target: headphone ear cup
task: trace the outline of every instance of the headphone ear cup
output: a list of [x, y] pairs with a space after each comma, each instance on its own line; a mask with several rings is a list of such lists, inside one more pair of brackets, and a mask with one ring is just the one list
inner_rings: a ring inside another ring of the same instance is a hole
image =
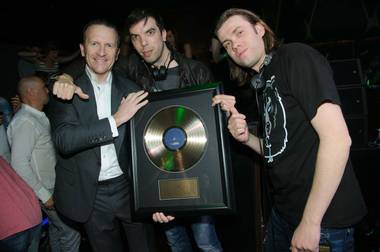
[[154, 66], [151, 70], [151, 72], [153, 76], [154, 80], [158, 80], [159, 78], [159, 70], [155, 67]]
[[155, 67], [152, 68], [152, 73], [154, 80], [158, 81], [163, 80], [166, 78], [167, 72], [167, 68], [164, 66], [160, 66], [159, 68]]
[[252, 88], [256, 90], [263, 88], [265, 84], [265, 80], [263, 80], [262, 73], [261, 71], [261, 73], [254, 75], [251, 79], [250, 83]]
[[160, 78], [160, 80], [162, 80], [166, 79], [167, 69], [165, 66], [160, 66], [159, 72]]
[[259, 73], [255, 74], [251, 79], [250, 83], [252, 88], [256, 90], [263, 88], [265, 85], [266, 87], [266, 82], [263, 76], [264, 68], [270, 64], [273, 56], [273, 53], [270, 53], [265, 56], [263, 64], [261, 68], [260, 69]]

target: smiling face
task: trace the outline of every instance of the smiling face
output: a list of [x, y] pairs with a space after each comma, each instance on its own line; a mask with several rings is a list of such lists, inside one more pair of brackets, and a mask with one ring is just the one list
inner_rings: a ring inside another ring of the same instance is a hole
[[99, 81], [103, 81], [111, 70], [113, 65], [117, 59], [119, 53], [118, 42], [118, 36], [117, 31], [110, 27], [104, 25], [100, 25], [96, 24], [88, 27], [85, 33], [85, 41], [80, 46], [82, 56], [85, 57], [87, 65], [96, 75]]
[[155, 21], [152, 17], [148, 17], [147, 19], [143, 19], [135, 24], [131, 26], [129, 30], [132, 43], [135, 49], [138, 53], [147, 63], [159, 66], [162, 65], [165, 60], [166, 53], [163, 52], [167, 50], [165, 43], [166, 39], [166, 30], [160, 30]]
[[235, 63], [241, 66], [253, 69], [258, 72], [264, 60], [266, 53], [263, 38], [265, 31], [264, 27], [259, 23], [253, 25], [240, 15], [234, 15], [227, 19], [221, 26], [217, 33], [218, 39], [219, 39], [229, 55]]

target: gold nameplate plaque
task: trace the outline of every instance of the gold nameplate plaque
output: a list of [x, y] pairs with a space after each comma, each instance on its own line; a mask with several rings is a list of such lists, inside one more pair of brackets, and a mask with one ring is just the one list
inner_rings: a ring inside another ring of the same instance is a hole
[[187, 179], [159, 180], [158, 182], [159, 194], [160, 200], [170, 200], [177, 199], [194, 198], [198, 198], [200, 197], [198, 184], [198, 180], [197, 178], [193, 178], [191, 179]]

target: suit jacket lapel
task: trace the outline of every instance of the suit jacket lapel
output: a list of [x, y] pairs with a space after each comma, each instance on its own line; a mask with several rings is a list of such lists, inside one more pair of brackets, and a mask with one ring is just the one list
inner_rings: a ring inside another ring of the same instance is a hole
[[[117, 110], [123, 97], [123, 88], [119, 85], [124, 85], [118, 81], [115, 75], [114, 74], [112, 79], [111, 96], [111, 114], [113, 115]], [[118, 156], [125, 134], [125, 124], [124, 124], [119, 127], [118, 128], [119, 136], [115, 138], [115, 143], [114, 141], [116, 151]]]
[[[81, 116], [84, 120], [82, 121], [87, 122], [91, 122], [99, 120], [97, 112], [97, 108], [95, 94], [90, 80], [86, 74], [84, 74], [78, 79], [77, 83], [81, 88], [83, 92], [89, 95], [89, 99], [87, 100], [82, 100], [78, 103], [82, 106], [81, 112], [82, 110]], [[100, 147], [98, 148], [93, 148], [94, 151], [98, 158], [100, 158]]]
[[95, 95], [92, 84], [87, 76], [86, 76], [82, 79], [81, 77], [79, 85], [84, 93], [85, 93], [89, 95], [89, 99], [87, 100], [85, 100], [87, 104], [89, 111], [93, 111], [93, 113], [83, 113], [90, 118], [87, 118], [92, 120], [96, 119], [98, 120], [97, 108]]

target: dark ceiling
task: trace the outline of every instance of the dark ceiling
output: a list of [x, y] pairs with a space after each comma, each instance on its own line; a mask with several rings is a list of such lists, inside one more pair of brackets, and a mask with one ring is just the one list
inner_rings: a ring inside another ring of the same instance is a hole
[[181, 29], [188, 22], [192, 34], [192, 24], [201, 19], [205, 21], [206, 25], [202, 26], [201, 34], [206, 27], [211, 29], [211, 23], [222, 10], [231, 6], [247, 7], [248, 1], [239, 0], [221, 1], [217, 4], [210, 1], [214, 7], [211, 8], [206, 6], [204, 1], [176, 1], [172, 0], [156, 1], [151, 0], [137, 1], [132, 1], [128, 0], [124, 3], [115, 0], [97, 1], [79, 1], [75, 3], [68, 1], [27, 1], [23, 2], [9, 1], [0, 8], [0, 21], [1, 29], [0, 38], [3, 42], [18, 43], [25, 43], [50, 39], [64, 40], [70, 42], [76, 41], [80, 39], [82, 26], [89, 20], [95, 18], [106, 18], [111, 20], [122, 29], [125, 18], [132, 9], [139, 7], [157, 9], [164, 17], [168, 22], [173, 22]]
[[207, 44], [212, 34], [213, 26], [216, 18], [224, 9], [232, 7], [243, 7], [253, 10], [260, 15], [267, 21], [280, 37], [288, 41], [307, 41], [316, 42], [343, 39], [355, 39], [380, 35], [380, 1], [372, 0], [282, 0], [221, 0], [204, 1], [195, 0], [191, 1], [157, 0], [132, 1], [128, 0], [124, 3], [115, 0], [97, 1], [80, 1], [75, 2], [54, 0], [48, 1], [35, 1], [22, 2], [14, 1], [6, 1], [0, 10], [0, 21], [1, 29], [0, 38], [3, 43], [20, 44], [25, 44], [49, 40], [55, 40], [64, 41], [63, 46], [69, 48], [76, 48], [81, 38], [81, 29], [88, 20], [101, 17], [110, 19], [122, 29], [126, 17], [130, 10], [137, 7], [147, 7], [157, 9], [165, 18], [167, 25], [173, 26], [183, 40], [189, 40], [193, 43], [200, 43]]

